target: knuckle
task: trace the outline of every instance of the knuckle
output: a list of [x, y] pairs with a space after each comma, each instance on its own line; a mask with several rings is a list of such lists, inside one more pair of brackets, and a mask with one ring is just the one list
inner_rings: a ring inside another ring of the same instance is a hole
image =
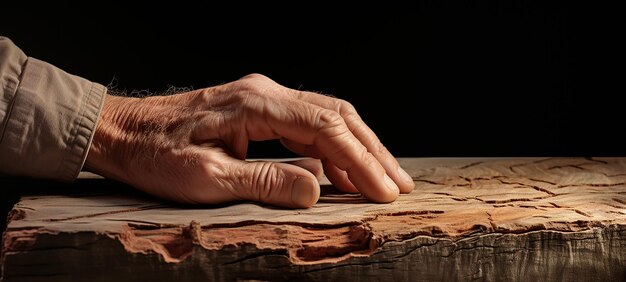
[[254, 73], [255, 74], [250, 74], [234, 82], [238, 88], [245, 91], [258, 93], [267, 92], [267, 90], [273, 90], [278, 84], [269, 78], [263, 75]]
[[331, 110], [323, 109], [319, 109], [317, 114], [317, 118], [318, 124], [319, 124], [323, 127], [331, 127], [340, 126], [344, 124], [344, 121], [342, 117], [338, 112]]
[[347, 101], [342, 99], [338, 99], [337, 101], [338, 107], [338, 112], [342, 113], [343, 114], [355, 114], [357, 113], [356, 109], [351, 103]]
[[378, 161], [376, 159], [373, 155], [373, 154], [365, 150], [364, 149], [364, 153], [362, 155], [362, 160], [363, 160], [365, 164], [369, 165], [374, 163]]
[[254, 187], [254, 198], [258, 201], [266, 201], [271, 199], [276, 190], [281, 188], [283, 183], [283, 178], [279, 176], [279, 171], [274, 163], [270, 162], [262, 162], [257, 164], [255, 169], [255, 175], [253, 179], [252, 187]]
[[348, 103], [348, 106], [344, 106], [341, 111], [341, 115], [347, 120], [360, 120], [361, 118], [352, 104]]
[[378, 167], [378, 163], [377, 159], [373, 156], [374, 155], [366, 150], [363, 150], [362, 154], [361, 155], [361, 159], [364, 166], [369, 167]]
[[335, 99], [334, 102], [334, 107], [337, 113], [338, 112], [345, 120], [349, 120], [360, 119], [355, 107], [349, 102], [345, 100], [341, 99]]
[[249, 108], [254, 105], [261, 101], [268, 99], [266, 94], [267, 90], [257, 83], [253, 81], [236, 81], [227, 91], [230, 97], [229, 98], [230, 101], [242, 106], [245, 108]]
[[265, 89], [263, 86], [263, 83], [258, 82], [260, 81], [248, 79], [244, 80], [235, 81], [233, 84], [232, 90], [237, 93], [241, 93], [250, 95], [259, 94], [263, 93]]
[[200, 169], [201, 176], [205, 179], [230, 179], [234, 178], [235, 171], [228, 167], [224, 166], [221, 162], [209, 155], [204, 154], [196, 156], [196, 159], [192, 160]]
[[244, 106], [257, 103], [264, 100], [273, 99], [276, 93], [280, 93], [281, 87], [276, 83], [270, 79], [260, 74], [252, 74], [234, 82], [230, 83], [226, 90], [234, 99], [238, 99]]
[[386, 147], [381, 142], [378, 142], [374, 145], [374, 149], [373, 153], [377, 155], [386, 155], [388, 151]]
[[272, 81], [267, 76], [257, 73], [251, 73], [241, 78], [240, 80], [268, 80]]
[[333, 138], [345, 135], [349, 131], [344, 121], [343, 117], [338, 113], [334, 111], [325, 109], [319, 109], [315, 116], [316, 120], [314, 121], [317, 126], [318, 130], [318, 134], [326, 138]]

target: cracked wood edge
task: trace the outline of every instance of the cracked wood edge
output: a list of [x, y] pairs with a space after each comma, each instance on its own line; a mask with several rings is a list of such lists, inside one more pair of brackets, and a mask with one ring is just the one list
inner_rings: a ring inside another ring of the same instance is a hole
[[358, 256], [342, 261], [300, 265], [292, 264], [285, 249], [266, 248], [250, 243], [223, 246], [220, 250], [209, 251], [187, 239], [174, 241], [178, 244], [188, 244], [193, 247], [189, 258], [176, 263], [164, 263], [160, 254], [153, 252], [131, 256], [118, 240], [91, 232], [48, 234], [39, 235], [38, 242], [29, 249], [30, 256], [15, 256], [11, 260], [12, 267], [8, 267], [4, 277], [6, 281], [66, 281], [71, 280], [110, 281], [114, 279], [130, 280], [187, 281], [237, 281], [244, 280], [267, 281], [334, 281], [356, 276], [361, 280], [439, 281], [462, 280], [511, 281], [623, 281], [626, 277], [624, 262], [626, 258], [626, 226], [611, 225], [577, 232], [562, 232], [545, 230], [514, 234], [502, 234], [494, 233], [478, 235], [455, 240], [428, 236], [418, 236], [405, 240], [386, 243], [367, 256]]
[[[25, 198], [14, 208], [3, 242], [4, 260], [28, 252], [30, 248], [38, 244], [38, 236], [75, 232], [101, 234], [120, 242], [129, 253], [156, 254], [166, 262], [179, 264], [193, 257], [198, 248], [218, 252], [232, 246], [252, 246], [257, 249], [283, 253], [292, 266], [339, 264], [375, 254], [387, 245], [425, 237], [457, 243], [467, 239], [493, 234], [525, 234], [529, 232], [552, 231], [580, 233], [610, 227], [620, 230], [626, 223], [626, 159], [620, 158], [543, 158], [539, 159], [400, 159], [402, 164], [416, 181], [416, 191], [389, 205], [368, 204], [360, 196], [326, 193], [314, 208], [307, 210], [280, 210], [249, 203], [206, 209], [179, 209], [149, 200], [112, 195], [70, 197], [44, 196]], [[622, 268], [625, 255], [623, 251], [618, 251]], [[623, 240], [623, 230], [617, 240]]]

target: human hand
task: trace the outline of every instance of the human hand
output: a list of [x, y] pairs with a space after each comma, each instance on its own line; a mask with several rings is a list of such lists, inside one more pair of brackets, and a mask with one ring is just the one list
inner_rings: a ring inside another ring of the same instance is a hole
[[[372, 201], [384, 203], [394, 201], [400, 193], [410, 193], [414, 187], [413, 181], [359, 116], [353, 106], [345, 101], [314, 93], [295, 90], [284, 87], [264, 76], [254, 74], [224, 85], [168, 96], [137, 98], [107, 96], [86, 162], [87, 167], [104, 176], [122, 181], [153, 195], [178, 202], [213, 204], [236, 200], [252, 200], [280, 206], [299, 208], [310, 207], [319, 200], [319, 185], [316, 177], [321, 176], [322, 167], [329, 180], [340, 190], [353, 193], [359, 192]], [[295, 153], [316, 159], [307, 159], [290, 164], [271, 162], [245, 162], [248, 141], [279, 139], [283, 145]]]

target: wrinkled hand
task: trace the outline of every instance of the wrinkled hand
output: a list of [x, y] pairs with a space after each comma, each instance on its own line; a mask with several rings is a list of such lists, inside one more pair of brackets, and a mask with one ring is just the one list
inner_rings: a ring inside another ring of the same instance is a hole
[[[236, 200], [252, 200], [280, 206], [300, 208], [312, 206], [319, 199], [319, 185], [316, 177], [321, 176], [322, 167], [329, 180], [339, 189], [348, 192], [359, 192], [374, 202], [393, 202], [400, 192], [409, 194], [414, 188], [413, 181], [359, 116], [353, 106], [345, 101], [314, 93], [294, 90], [282, 86], [264, 76], [255, 74], [227, 84], [170, 96], [139, 98], [107, 96], [88, 156], [86, 166], [105, 176], [125, 182], [155, 196], [184, 203], [219, 203]], [[260, 162], [245, 162], [248, 141], [278, 139], [293, 152], [313, 158], [292, 163]]]

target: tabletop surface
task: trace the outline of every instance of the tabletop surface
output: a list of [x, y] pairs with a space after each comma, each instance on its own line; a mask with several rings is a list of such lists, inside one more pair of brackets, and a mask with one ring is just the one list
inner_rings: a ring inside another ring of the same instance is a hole
[[[197, 231], [200, 245], [208, 249], [218, 249], [226, 245], [250, 242], [262, 247], [301, 248], [303, 244], [340, 245], [356, 233], [367, 233], [378, 245], [421, 235], [458, 240], [478, 234], [497, 233], [511, 233], [544, 230], [571, 232], [612, 225], [626, 225], [626, 158], [459, 158], [453, 159], [406, 158], [398, 160], [413, 178], [416, 184], [415, 191], [389, 204], [377, 204], [369, 202], [360, 196], [341, 193], [329, 186], [326, 180], [322, 182], [323, 192], [319, 202], [310, 209], [285, 209], [249, 202], [210, 206], [177, 206], [137, 194], [113, 193], [102, 187], [91, 190], [87, 187], [81, 193], [37, 195], [23, 197], [13, 210], [7, 231], [32, 230], [51, 234], [60, 233], [93, 232], [119, 238], [129, 251], [142, 252], [158, 249], [167, 230], [175, 233], [187, 227]], [[326, 258], [313, 258], [293, 253], [290, 259], [293, 263], [308, 263]], [[158, 250], [166, 261], [179, 261], [185, 257]], [[297, 238], [295, 242], [288, 243], [285, 239], [299, 237], [315, 237], [311, 244]], [[320, 230], [342, 229], [343, 234], [324, 233]], [[286, 229], [290, 236], [275, 231], [278, 225]], [[149, 240], [152, 244], [144, 245], [142, 240]], [[332, 257], [331, 260], [340, 260], [346, 257]]]

